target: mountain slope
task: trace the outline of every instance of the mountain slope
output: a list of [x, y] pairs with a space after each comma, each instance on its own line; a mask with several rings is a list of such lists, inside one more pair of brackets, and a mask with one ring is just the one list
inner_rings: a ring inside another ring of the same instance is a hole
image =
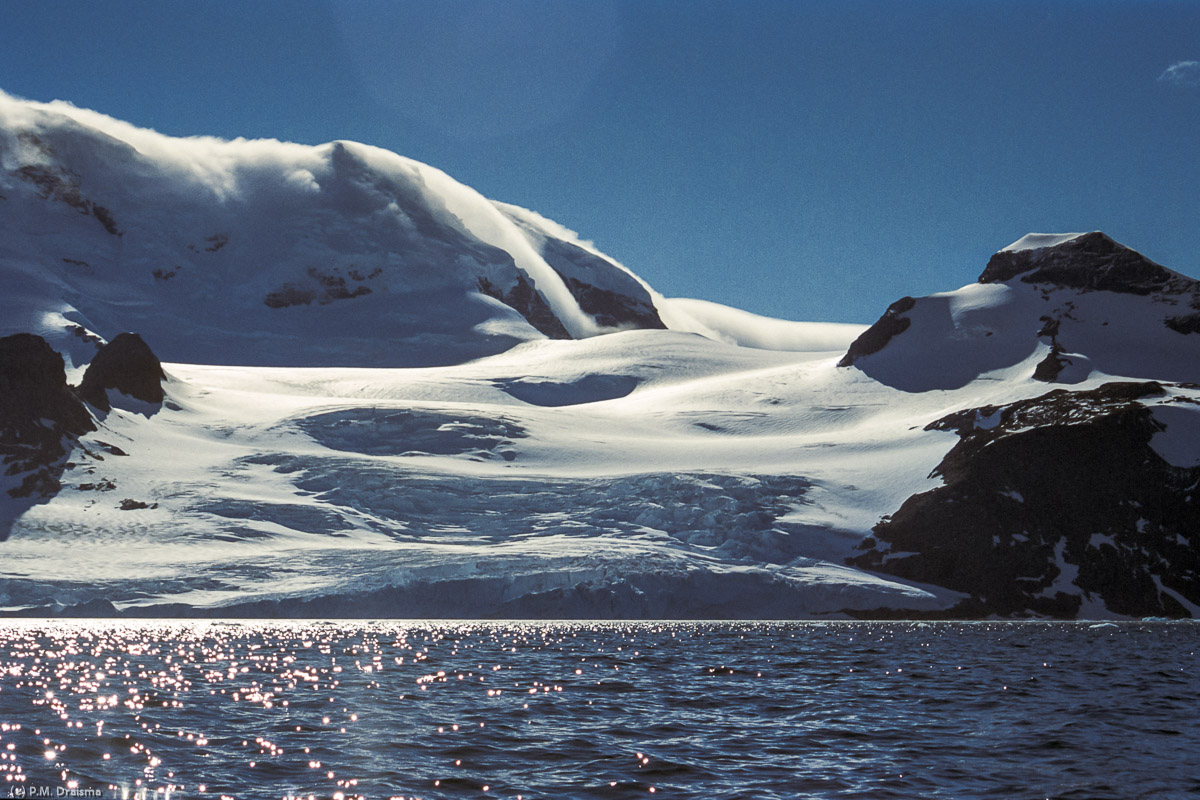
[[[1200, 458], [1200, 339], [1192, 323], [1200, 306], [1200, 282], [1159, 265], [1099, 232], [1082, 234], [1031, 234], [993, 255], [976, 285], [933, 297], [898, 301], [850, 347], [840, 363], [908, 392], [926, 392], [993, 380], [1068, 385], [1037, 397], [964, 408], [926, 424], [926, 430], [953, 430], [960, 439], [933, 472], [944, 484], [913, 496], [876, 526], [849, 564], [957, 589], [970, 595], [956, 610], [962, 615], [1031, 613], [1067, 617], [1112, 613], [1133, 616], [1193, 616], [1200, 601], [1200, 522], [1194, 504]], [[1111, 381], [1110, 375], [1155, 380]]]
[[1191, 434], [1200, 424], [1200, 403], [1194, 392], [1172, 391], [1155, 382], [1111, 382], [1083, 392], [1058, 389], [1040, 397], [1003, 406], [967, 410], [935, 421], [929, 427], [955, 429], [961, 439], [934, 471], [945, 485], [909, 498], [894, 515], [884, 519], [862, 546], [866, 552], [850, 561], [859, 566], [956, 589], [971, 596], [960, 608], [962, 615], [1034, 613], [1065, 618], [1105, 611], [1130, 616], [1188, 616], [1200, 594], [1200, 503], [1195, 503], [1200, 468], [1173, 463], [1161, 454], [1155, 440], [1181, 426]]
[[1030, 235], [993, 256], [976, 285], [894, 303], [873, 327], [774, 321], [705, 301], [663, 298], [631, 272], [548, 218], [483, 198], [435, 169], [365, 145], [173, 139], [66, 105], [25, 103], [0, 95], [0, 512], [0, 614], [625, 617], [1070, 616], [1200, 615], [1193, 496], [1200, 467], [1198, 284], [1099, 234]]
[[1100, 374], [1172, 381], [1200, 381], [1200, 336], [1191, 335], [1200, 305], [1200, 283], [1158, 265], [1099, 233], [1056, 235], [1031, 234], [993, 256], [978, 282], [952, 292], [899, 300], [851, 346], [841, 362], [904, 392], [955, 389], [1035, 358], [1030, 375], [1055, 383], [1079, 383]]
[[142, 332], [165, 358], [199, 363], [389, 365], [456, 363], [542, 337], [579, 338], [628, 327], [662, 328], [650, 290], [628, 271], [572, 238], [570, 232], [518, 208], [494, 204], [434, 168], [352, 141], [309, 147], [266, 141], [173, 139], [63, 104], [31, 104], [0, 95], [0, 262], [5, 289], [4, 325], [14, 331], [37, 330], [64, 347], [74, 326], [108, 339], [122, 329]]

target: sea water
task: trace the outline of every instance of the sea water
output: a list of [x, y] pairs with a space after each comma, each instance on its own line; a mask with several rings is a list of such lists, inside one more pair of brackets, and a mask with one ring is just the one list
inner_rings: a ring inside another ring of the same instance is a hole
[[0, 623], [0, 797], [311, 798], [936, 798], [1180, 798], [1200, 795], [1200, 625], [1188, 622], [1094, 623], [1021, 622], [951, 623], [875, 622], [756, 623], [296, 622], [151, 622], [26, 620]]

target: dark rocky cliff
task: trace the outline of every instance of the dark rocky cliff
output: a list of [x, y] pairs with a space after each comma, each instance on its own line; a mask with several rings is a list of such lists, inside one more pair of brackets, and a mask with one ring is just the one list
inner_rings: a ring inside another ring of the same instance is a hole
[[516, 283], [507, 292], [484, 278], [479, 278], [479, 291], [511, 307], [519, 313], [537, 330], [551, 339], [572, 339], [571, 335], [555, 314], [540, 292], [520, 274]]
[[666, 329], [648, 293], [630, 277], [621, 292], [600, 288], [573, 273], [584, 275], [597, 274], [610, 276], [620, 270], [604, 259], [576, 245], [561, 240], [547, 238], [543, 241], [541, 253], [546, 262], [559, 273], [582, 310], [593, 317], [599, 325], [607, 327], [630, 327], [648, 329]]
[[1200, 283], [1164, 267], [1098, 231], [1080, 235], [1068, 241], [1048, 247], [1019, 250], [1003, 250], [994, 254], [978, 280], [981, 284], [1007, 281], [1019, 276], [1023, 283], [1047, 283], [1063, 287], [1144, 295], [1156, 292], [1194, 292], [1200, 289]]
[[882, 316], [864, 332], [857, 337], [838, 364], [839, 368], [850, 366], [861, 357], [875, 353], [881, 350], [896, 336], [907, 330], [911, 323], [911, 319], [905, 315], [915, 307], [915, 298], [907, 296], [891, 304]]
[[133, 333], [121, 333], [98, 351], [88, 367], [79, 388], [79, 396], [97, 408], [107, 411], [111, 409], [106, 390], [112, 389], [147, 403], [158, 404], [164, 400], [164, 394], [161, 383], [165, 378], [160, 362], [139, 334]]
[[[945, 485], [909, 498], [892, 516], [878, 523], [851, 565], [962, 591], [970, 597], [947, 615], [958, 617], [1034, 615], [1073, 618], [1101, 605], [1113, 613], [1130, 616], [1191, 616], [1178, 597], [1200, 606], [1200, 468], [1179, 468], [1168, 463], [1151, 447], [1151, 438], [1165, 427], [1154, 418], [1149, 403], [1168, 400], [1164, 387], [1156, 382], [1111, 382], [1090, 391], [1055, 390], [1039, 397], [1002, 406], [965, 409], [932, 422], [926, 429], [953, 430], [961, 437], [934, 472]], [[1171, 402], [1200, 403], [1178, 395]]]
[[64, 460], [75, 438], [95, 429], [94, 421], [81, 400], [66, 382], [63, 358], [39, 336], [22, 333], [0, 338], [0, 464], [3, 468], [3, 483], [9, 495], [20, 498], [34, 498], [52, 495], [60, 489], [59, 479], [64, 469]]

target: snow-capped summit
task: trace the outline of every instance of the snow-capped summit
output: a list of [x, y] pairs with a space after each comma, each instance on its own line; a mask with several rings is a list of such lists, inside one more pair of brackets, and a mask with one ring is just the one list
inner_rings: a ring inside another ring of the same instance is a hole
[[993, 255], [979, 279], [979, 283], [1000, 283], [1019, 277], [1022, 282], [1047, 284], [1058, 287], [1136, 294], [1187, 295], [1200, 297], [1200, 282], [1161, 266], [1136, 251], [1117, 242], [1100, 231], [1079, 234], [1029, 234]]
[[[950, 292], [897, 301], [851, 347], [839, 363], [905, 392], [938, 396], [951, 389], [968, 393], [960, 407], [924, 424], [927, 431], [953, 431], [958, 440], [932, 473], [942, 485], [916, 494], [878, 522], [851, 564], [967, 592], [960, 614], [1186, 614], [1200, 586], [1194, 578], [1199, 563], [1193, 541], [1200, 419], [1193, 390], [1200, 373], [1200, 282], [1164, 267], [1099, 232], [1076, 234], [1029, 234], [992, 256], [977, 283]], [[1022, 398], [999, 387], [1030, 387]]]
[[1016, 241], [1004, 248], [1000, 252], [1015, 252], [1048, 248], [1071, 241], [1086, 234], [1082, 232], [1057, 234], [1051, 233], [1028, 233]]
[[340, 141], [313, 147], [278, 142], [168, 137], [62, 103], [30, 103], [0, 94], [0, 274], [3, 332], [42, 332], [59, 350], [80, 351], [77, 333], [108, 338], [125, 329], [140, 332], [165, 359], [203, 363], [385, 365], [456, 363], [540, 338], [582, 338], [617, 329], [663, 327], [652, 292], [640, 279], [563, 228], [531, 212], [490, 201], [436, 169], [368, 145]]
[[369, 145], [340, 140], [316, 147], [266, 140], [168, 137], [64, 102], [34, 103], [0, 94], [0, 334], [35, 331], [76, 366], [89, 362], [96, 345], [122, 331], [137, 331], [165, 361], [274, 366], [424, 366], [460, 363], [544, 338], [577, 339], [623, 330], [669, 328], [766, 349], [811, 350], [854, 335], [857, 326], [766, 320], [713, 303], [663, 298], [642, 279], [567, 228], [526, 209], [489, 200], [437, 169]]
[[853, 343], [840, 363], [844, 367], [854, 366], [878, 380], [909, 392], [957, 388], [977, 379], [1033, 378], [1056, 383], [1079, 383], [1094, 374], [1178, 381], [1200, 381], [1200, 336], [1188, 335], [1200, 331], [1200, 282], [1162, 266], [1100, 232], [1076, 234], [1030, 234], [993, 255], [977, 282], [954, 291], [897, 301]]

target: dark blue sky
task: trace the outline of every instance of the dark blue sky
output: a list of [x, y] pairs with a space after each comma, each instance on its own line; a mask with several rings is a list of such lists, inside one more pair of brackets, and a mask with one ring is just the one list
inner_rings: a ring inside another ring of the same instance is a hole
[[669, 295], [701, 297], [792, 320], [872, 321], [897, 296], [951, 289], [975, 279], [991, 253], [1027, 232], [1101, 229], [1166, 265], [1200, 277], [1200, 63], [1200, 25], [1200, 2], [754, 2], [604, 2], [597, 0], [410, 2], [291, 0], [284, 2], [0, 2], [0, 89], [35, 100], [64, 99], [168, 134], [268, 137], [315, 143], [343, 137], [374, 144], [432, 164], [493, 198], [529, 207], [575, 229]]

